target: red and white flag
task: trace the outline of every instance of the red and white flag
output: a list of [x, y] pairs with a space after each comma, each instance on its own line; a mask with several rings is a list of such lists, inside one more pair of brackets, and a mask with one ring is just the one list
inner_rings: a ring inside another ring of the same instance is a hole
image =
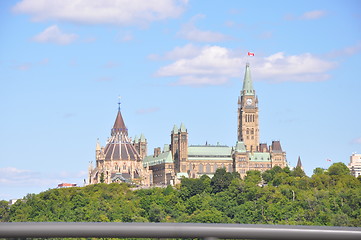
[[325, 160], [331, 162], [331, 160], [329, 159], [327, 159]]
[[248, 56], [254, 56], [254, 53], [252, 52], [248, 52]]

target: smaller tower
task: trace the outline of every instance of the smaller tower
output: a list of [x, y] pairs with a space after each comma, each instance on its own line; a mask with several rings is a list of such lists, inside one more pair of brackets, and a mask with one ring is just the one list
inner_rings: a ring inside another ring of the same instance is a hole
[[172, 156], [173, 160], [178, 159], [178, 157], [179, 151], [178, 153], [179, 147], [179, 138], [178, 129], [176, 125], [174, 125], [173, 130], [171, 132], [171, 148]]
[[298, 167], [304, 171], [301, 160], [301, 159], [299, 155], [297, 163], [296, 168]]
[[138, 151], [142, 159], [144, 159], [145, 156], [147, 156], [147, 139], [145, 137], [143, 133], [142, 133], [139, 139], [139, 151]]
[[179, 131], [179, 148], [178, 146], [179, 152], [179, 158], [180, 162], [184, 162], [187, 161], [188, 153], [188, 133], [186, 128], [184, 124], [182, 122]]

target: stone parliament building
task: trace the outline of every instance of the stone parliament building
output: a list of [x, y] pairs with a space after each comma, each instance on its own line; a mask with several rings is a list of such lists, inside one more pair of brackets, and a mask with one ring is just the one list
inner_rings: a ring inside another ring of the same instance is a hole
[[88, 184], [120, 182], [134, 183], [143, 186], [172, 185], [179, 183], [182, 177], [191, 178], [198, 178], [205, 174], [211, 177], [218, 168], [224, 168], [229, 172], [238, 172], [243, 178], [248, 170], [258, 170], [262, 172], [276, 166], [287, 167], [286, 154], [282, 149], [280, 141], [273, 141], [269, 146], [265, 143], [260, 143], [259, 136], [259, 121], [258, 98], [252, 84], [249, 64], [247, 62], [242, 90], [238, 99], [238, 138], [234, 146], [214, 145], [188, 145], [188, 131], [183, 123], [179, 128], [175, 125], [171, 132], [169, 144], [165, 144], [163, 148], [155, 148], [153, 155], [147, 155], [147, 140], [142, 133], [141, 137], [130, 138], [119, 107], [114, 125], [111, 131], [111, 136], [103, 148], [97, 141], [96, 148], [96, 167], [90, 164]]

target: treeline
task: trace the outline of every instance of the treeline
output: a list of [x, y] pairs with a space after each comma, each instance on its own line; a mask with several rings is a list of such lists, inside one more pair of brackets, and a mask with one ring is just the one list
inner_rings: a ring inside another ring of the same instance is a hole
[[342, 163], [335, 163], [326, 171], [319, 168], [315, 169], [313, 175], [309, 178], [299, 167], [292, 171], [288, 168], [275, 167], [263, 173], [256, 171], [249, 171], [244, 179], [240, 179], [238, 173], [229, 173], [219, 168], [212, 179], [205, 175], [198, 179], [183, 179], [180, 185], [173, 187], [134, 190], [126, 184], [99, 184], [76, 188], [54, 189], [37, 194], [30, 194], [10, 207], [6, 201], [0, 201], [0, 221], [7, 222], [25, 221], [102, 222], [183, 222], [214, 223], [276, 224], [335, 226], [354, 226], [361, 227], [361, 179], [353, 177], [346, 166]]

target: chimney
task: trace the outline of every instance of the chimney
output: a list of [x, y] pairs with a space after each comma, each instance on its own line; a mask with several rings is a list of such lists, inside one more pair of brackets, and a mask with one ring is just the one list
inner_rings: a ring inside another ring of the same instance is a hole
[[154, 156], [152, 157], [158, 157], [159, 156], [161, 152], [161, 148], [159, 147], [155, 148], [154, 149]]

